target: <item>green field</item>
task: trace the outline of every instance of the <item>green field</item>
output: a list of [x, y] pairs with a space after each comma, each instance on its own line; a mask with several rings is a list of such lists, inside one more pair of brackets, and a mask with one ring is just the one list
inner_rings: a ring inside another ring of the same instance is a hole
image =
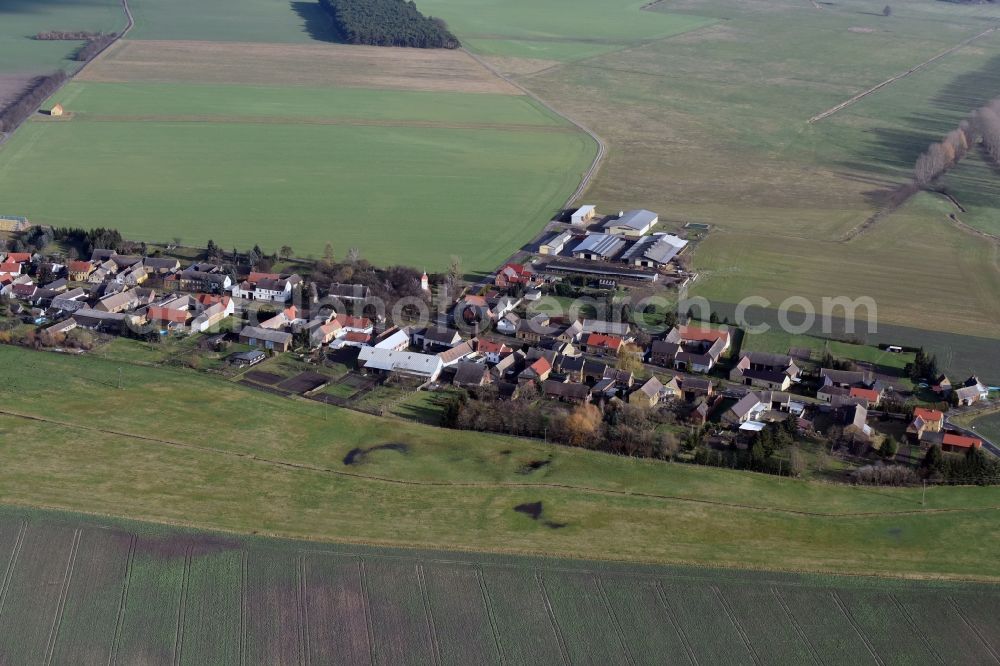
[[312, 0], [128, 0], [137, 24], [129, 35], [129, 39], [164, 40], [192, 40], [246, 42], [302, 43], [310, 42], [317, 38], [331, 39], [330, 22], [316, 2]]
[[[133, 239], [204, 245], [210, 238], [225, 247], [258, 245], [270, 251], [288, 243], [302, 256], [320, 254], [328, 241], [339, 255], [356, 246], [364, 258], [378, 264], [403, 263], [433, 270], [443, 268], [454, 254], [468, 270], [488, 270], [533, 237], [578, 183], [595, 150], [590, 140], [524, 96], [335, 88], [93, 83], [72, 83], [55, 97], [74, 113], [72, 120], [30, 122], [0, 152], [0, 198], [8, 210], [28, 213], [34, 221], [59, 226], [114, 226]], [[59, 197], [47, 196], [54, 183], [59, 183]]]
[[905, 3], [887, 19], [865, 3], [747, 2], [674, 0], [656, 4], [653, 12], [697, 14], [726, 20], [693, 32], [543, 70], [536, 74], [512, 61], [497, 60], [523, 84], [598, 133], [609, 144], [608, 160], [584, 197], [606, 211], [642, 206], [658, 212], [669, 223], [692, 221], [713, 224], [712, 232], [695, 248], [694, 265], [700, 276], [691, 290], [714, 301], [732, 304], [749, 295], [765, 296], [775, 307], [789, 295], [802, 296], [817, 304], [823, 296], [875, 297], [880, 322], [919, 329], [997, 338], [999, 280], [995, 243], [964, 231], [947, 218], [950, 212], [969, 224], [988, 231], [1000, 212], [993, 189], [999, 176], [970, 160], [945, 181], [971, 209], [966, 216], [941, 197], [923, 194], [860, 235], [855, 232], [886, 202], [889, 191], [908, 180], [917, 155], [976, 107], [1000, 93], [997, 64], [1000, 53], [1000, 33], [992, 33], [819, 122], [810, 125], [807, 119], [980, 33], [1000, 20], [1000, 7], [925, 1]]
[[1000, 443], [1000, 411], [974, 420], [972, 424], [978, 432], [991, 441], [995, 443]]
[[30, 38], [37, 33], [51, 30], [105, 32], [117, 31], [125, 28], [125, 17], [118, 0], [10, 0], [0, 3], [0, 75], [19, 74], [40, 75], [59, 69], [74, 70], [81, 64], [71, 59], [74, 53], [83, 42], [61, 41], [38, 41]]
[[497, 556], [286, 541], [187, 530], [69, 513], [1, 507], [0, 550], [5, 566], [0, 649], [8, 664], [56, 663], [335, 663], [543, 664], [564, 662], [605, 664], [806, 663], [988, 663], [1000, 648], [994, 615], [1000, 596], [997, 586], [763, 573], [695, 568], [621, 565], [589, 561]]
[[[321, 540], [755, 568], [919, 576], [955, 576], [1000, 579], [1000, 565], [995, 564], [998, 488], [930, 488], [922, 505], [920, 489], [866, 489], [627, 458], [486, 434], [451, 431], [269, 395], [196, 372], [1, 348], [0, 367], [11, 389], [0, 414], [1, 483], [6, 501], [218, 529]], [[556, 530], [512, 510], [516, 505], [544, 501], [545, 519], [566, 525]], [[359, 447], [370, 450], [361, 462], [345, 463], [348, 452]], [[524, 473], [533, 460], [552, 460], [537, 471]], [[384, 444], [402, 445], [403, 450], [375, 449]]]
[[487, 56], [511, 56], [562, 61], [591, 56], [686, 32], [714, 23], [716, 19], [692, 15], [642, 11], [641, 7], [647, 3], [639, 0], [548, 0], [541, 2], [530, 0], [507, 0], [503, 2], [492, 0], [425, 0], [418, 5], [424, 13], [442, 17], [467, 46]]

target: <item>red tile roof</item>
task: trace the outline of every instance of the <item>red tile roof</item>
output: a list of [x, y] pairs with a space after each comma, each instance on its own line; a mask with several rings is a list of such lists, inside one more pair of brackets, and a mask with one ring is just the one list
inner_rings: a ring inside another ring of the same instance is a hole
[[528, 367], [540, 376], [551, 371], [552, 367], [550, 362], [544, 357], [540, 357]]
[[185, 324], [189, 316], [187, 311], [161, 307], [149, 307], [147, 313], [147, 319], [151, 321], [167, 322]]
[[678, 328], [682, 340], [714, 342], [719, 339], [729, 341], [729, 334], [727, 331], [688, 326], [679, 326]]
[[507, 345], [501, 343], [497, 343], [490, 340], [478, 339], [477, 342], [477, 351], [480, 353], [502, 353], [511, 351]]
[[852, 397], [864, 398], [871, 403], [877, 403], [880, 398], [879, 393], [875, 390], [856, 387], [851, 387], [849, 395]]
[[10, 263], [4, 263], [0, 264], [0, 273], [5, 273], [20, 274], [21, 270], [21, 265], [18, 263], [12, 262]]
[[30, 261], [31, 257], [31, 253], [27, 253], [9, 252], [5, 260], [7, 262], [16, 263], [20, 263]]
[[69, 262], [68, 269], [71, 273], [90, 272], [94, 268], [90, 261], [75, 260]]
[[946, 446], [950, 446], [967, 449], [972, 448], [980, 448], [982, 444], [981, 440], [973, 437], [964, 436], [950, 433], [946, 433], [943, 437], [942, 444]]
[[938, 422], [942, 420], [944, 416], [943, 413], [937, 410], [922, 408], [919, 407], [914, 409], [914, 414], [913, 412], [914, 419], [919, 418], [926, 422]]
[[251, 283], [256, 283], [263, 280], [279, 280], [281, 275], [271, 273], [255, 272], [251, 272], [246, 280]]
[[345, 335], [345, 340], [353, 342], [367, 343], [371, 338], [370, 334], [363, 333], [358, 331], [350, 331]]
[[344, 327], [347, 328], [366, 329], [372, 326], [371, 320], [363, 317], [358, 317], [347, 315], [339, 315], [334, 319]]
[[616, 350], [620, 348], [623, 343], [622, 339], [615, 336], [596, 333], [590, 333], [585, 344], [588, 346], [601, 347]]

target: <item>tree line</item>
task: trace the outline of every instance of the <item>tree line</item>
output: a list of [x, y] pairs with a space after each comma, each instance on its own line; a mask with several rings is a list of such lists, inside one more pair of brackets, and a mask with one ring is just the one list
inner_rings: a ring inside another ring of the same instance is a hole
[[459, 40], [450, 32], [442, 19], [424, 16], [412, 1], [400, 0], [319, 0], [321, 6], [331, 15], [337, 29], [348, 43], [382, 46], [455, 49], [461, 46]]
[[63, 70], [58, 70], [49, 75], [35, 78], [23, 92], [12, 102], [0, 111], [0, 132], [11, 132], [22, 122], [34, 113], [45, 100], [59, 89], [69, 76]]
[[1000, 165], [1000, 98], [997, 98], [973, 112], [939, 142], [931, 144], [926, 151], [919, 156], [914, 167], [914, 181], [920, 188], [926, 188], [947, 171], [959, 163], [966, 155], [972, 146], [980, 143], [991, 160]]

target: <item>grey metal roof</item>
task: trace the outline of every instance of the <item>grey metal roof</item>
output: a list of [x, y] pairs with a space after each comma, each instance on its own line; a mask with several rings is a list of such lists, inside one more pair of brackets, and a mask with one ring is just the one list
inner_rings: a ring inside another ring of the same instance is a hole
[[637, 231], [641, 231], [645, 229], [659, 217], [656, 213], [645, 209], [638, 209], [625, 212], [620, 218], [609, 221], [604, 226], [604, 228], [623, 227], [627, 227]]
[[621, 238], [608, 234], [590, 234], [572, 250], [573, 254], [582, 253], [596, 254], [608, 258], [612, 257], [619, 252], [625, 243]]
[[678, 254], [689, 242], [668, 234], [657, 234], [644, 237], [639, 240], [622, 255], [622, 260], [631, 261], [642, 257], [661, 264], [666, 264]]
[[246, 326], [240, 332], [240, 336], [254, 339], [274, 342], [284, 344], [290, 344], [294, 336], [290, 333], [258, 327]]

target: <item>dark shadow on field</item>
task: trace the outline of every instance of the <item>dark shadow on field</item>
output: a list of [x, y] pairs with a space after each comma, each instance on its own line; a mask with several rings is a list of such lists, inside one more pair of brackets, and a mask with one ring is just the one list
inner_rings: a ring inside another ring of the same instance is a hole
[[308, 2], [297, 0], [293, 0], [290, 4], [291, 8], [303, 21], [304, 31], [308, 33], [313, 40], [337, 43], [345, 43], [343, 37], [335, 27], [331, 18], [321, 6], [315, 1]]
[[[104, 0], [0, 0], [0, 21], [4, 14], [11, 14], [15, 13], [26, 14], [30, 13], [35, 14], [44, 13], [57, 6], [62, 5], [78, 8], [82, 6], [92, 6], [106, 8], [108, 3]], [[55, 26], [51, 29], [62, 29], [62, 26]]]
[[964, 115], [984, 105], [1000, 93], [1000, 55], [993, 57], [981, 68], [957, 76], [933, 98], [932, 103], [938, 108]]
[[357, 447], [348, 452], [343, 459], [343, 464], [346, 466], [357, 465], [366, 462], [368, 455], [373, 452], [383, 450], [394, 451], [405, 455], [409, 453], [409, 445], [401, 443], [389, 443], [365, 448]]

